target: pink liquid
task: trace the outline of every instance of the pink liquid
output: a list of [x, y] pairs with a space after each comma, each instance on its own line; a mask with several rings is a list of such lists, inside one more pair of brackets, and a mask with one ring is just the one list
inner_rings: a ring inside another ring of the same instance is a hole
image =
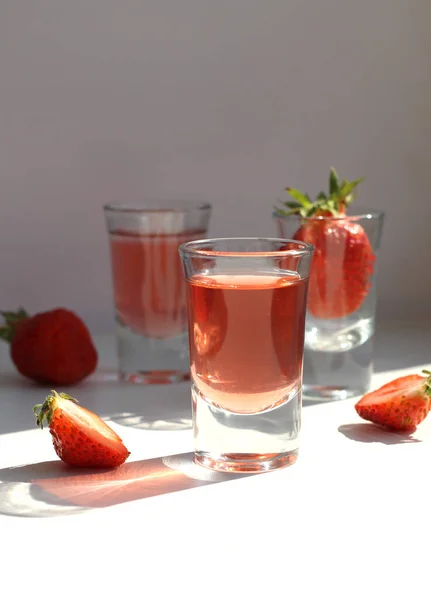
[[205, 231], [188, 231], [178, 234], [154, 234], [142, 235], [138, 233], [119, 231], [110, 234], [114, 292], [116, 311], [122, 322], [136, 332], [151, 338], [163, 339], [175, 336], [187, 330], [187, 316], [185, 287], [180, 259], [177, 246], [185, 242], [204, 237]]
[[291, 390], [300, 384], [302, 373], [302, 361], [304, 338], [307, 280], [301, 280], [294, 274], [281, 277], [277, 275], [258, 274], [254, 275], [217, 275], [206, 277], [198, 276], [187, 284], [191, 318], [189, 330], [191, 362], [191, 372], [195, 383], [201, 392], [214, 404], [233, 412], [242, 413], [259, 412], [284, 401]]

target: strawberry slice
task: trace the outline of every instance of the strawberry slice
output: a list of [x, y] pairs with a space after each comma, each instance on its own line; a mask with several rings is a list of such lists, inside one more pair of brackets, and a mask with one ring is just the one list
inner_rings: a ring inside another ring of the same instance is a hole
[[424, 370], [425, 377], [418, 375], [410, 375], [398, 378], [376, 390], [365, 395], [356, 403], [355, 408], [358, 414], [364, 419], [394, 430], [403, 431], [413, 431], [427, 416], [431, 407], [431, 371]]
[[53, 439], [54, 448], [59, 458], [67, 464], [78, 467], [94, 467], [113, 468], [123, 464], [130, 454], [119, 436], [96, 414], [79, 405], [77, 400], [66, 394], [52, 391], [43, 404], [39, 404], [34, 407], [37, 425], [43, 428], [43, 423], [45, 419]]

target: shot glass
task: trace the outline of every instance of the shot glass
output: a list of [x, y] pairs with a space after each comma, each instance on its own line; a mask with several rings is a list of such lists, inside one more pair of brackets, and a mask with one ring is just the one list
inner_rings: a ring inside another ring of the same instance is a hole
[[171, 383], [190, 379], [188, 347], [186, 293], [178, 251], [178, 246], [184, 242], [206, 236], [212, 207], [205, 203], [173, 202], [146, 202], [141, 205], [110, 205], [103, 207], [109, 236], [116, 324], [118, 361], [120, 379], [135, 383]]
[[278, 235], [306, 239], [316, 247], [310, 275], [305, 338], [303, 388], [304, 398], [314, 400], [333, 400], [357, 397], [369, 391], [373, 369], [373, 338], [374, 334], [377, 290], [377, 259], [385, 213], [373, 210], [364, 209], [358, 213], [340, 217], [321, 216], [304, 218], [296, 215], [283, 216], [275, 215]]
[[180, 245], [180, 250], [187, 287], [193, 425], [196, 462], [218, 471], [243, 472], [269, 471], [293, 463], [298, 453], [301, 418], [301, 387], [308, 276], [313, 250], [310, 244], [280, 239], [232, 238], [201, 240]]

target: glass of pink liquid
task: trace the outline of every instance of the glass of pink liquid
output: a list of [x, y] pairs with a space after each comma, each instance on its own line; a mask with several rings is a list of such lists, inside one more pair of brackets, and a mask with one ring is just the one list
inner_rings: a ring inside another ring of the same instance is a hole
[[110, 243], [119, 367], [119, 375], [122, 380], [137, 383], [171, 383], [185, 380], [190, 378], [188, 347], [186, 292], [178, 250], [179, 244], [206, 237], [212, 206], [202, 203], [173, 201], [169, 202], [148, 202], [134, 206], [110, 205], [104, 207]]
[[193, 419], [196, 462], [219, 471], [248, 472], [272, 470], [293, 463], [298, 453], [302, 403], [301, 398], [305, 319], [309, 270], [314, 248], [303, 242], [279, 239], [235, 238], [204, 240], [182, 244], [180, 249], [187, 289]]

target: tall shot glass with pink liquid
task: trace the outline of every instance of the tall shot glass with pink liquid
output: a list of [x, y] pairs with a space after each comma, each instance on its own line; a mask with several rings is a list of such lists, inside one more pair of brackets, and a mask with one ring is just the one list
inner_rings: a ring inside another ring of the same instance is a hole
[[221, 471], [254, 472], [274, 469], [293, 463], [298, 453], [301, 416], [302, 369], [308, 277], [314, 247], [306, 243], [280, 239], [232, 238], [206, 240], [186, 243], [180, 246], [187, 289], [195, 460], [202, 465]]
[[190, 375], [188, 349], [186, 292], [178, 250], [179, 244], [206, 237], [212, 206], [204, 203], [171, 201], [167, 202], [147, 202], [137, 205], [110, 205], [103, 207], [109, 236], [115, 311], [119, 373], [122, 380], [138, 383], [170, 383], [188, 379]]

